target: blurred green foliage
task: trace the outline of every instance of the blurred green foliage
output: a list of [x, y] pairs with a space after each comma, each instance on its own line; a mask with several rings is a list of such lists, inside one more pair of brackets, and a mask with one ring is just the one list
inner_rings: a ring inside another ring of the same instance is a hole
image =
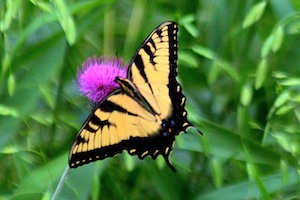
[[76, 82], [76, 72], [85, 59], [94, 55], [106, 55], [122, 57], [128, 63], [140, 44], [155, 27], [164, 21], [171, 20], [179, 23], [179, 80], [187, 97], [187, 108], [189, 112], [189, 118], [204, 135], [202, 136], [191, 128], [188, 134], [182, 134], [177, 137], [171, 160], [178, 172], [174, 174], [159, 156], [156, 162], [148, 158], [142, 161], [125, 153], [75, 169], [71, 169], [58, 199], [295, 199], [300, 196], [300, 29], [300, 0], [271, 0], [229, 1], [224, 0], [174, 1], [169, 0], [154, 1], [138, 0], [134, 1], [92, 0], [50, 0], [0, 0], [0, 199], [50, 199], [68, 162], [68, 152], [75, 136], [90, 111], [88, 101], [78, 93]]

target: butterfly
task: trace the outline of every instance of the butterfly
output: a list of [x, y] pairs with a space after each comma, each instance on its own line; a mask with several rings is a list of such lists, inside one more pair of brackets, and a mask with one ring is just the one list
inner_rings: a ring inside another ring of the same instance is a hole
[[76, 137], [69, 154], [69, 165], [71, 169], [94, 161], [112, 157], [126, 150], [131, 155], [136, 155], [141, 159], [150, 156], [155, 160], [158, 155], [162, 155], [170, 169], [175, 171], [174, 166], [170, 163], [169, 158], [176, 136], [182, 131], [186, 132], [187, 128], [192, 125], [187, 119], [187, 112], [185, 108], [186, 97], [182, 94], [182, 89], [176, 79], [177, 75], [178, 41], [178, 25], [173, 22], [164, 22], [155, 29], [145, 40], [138, 49], [129, 64], [126, 78], [121, 78], [117, 77], [115, 80], [120, 86], [97, 105], [85, 122]]

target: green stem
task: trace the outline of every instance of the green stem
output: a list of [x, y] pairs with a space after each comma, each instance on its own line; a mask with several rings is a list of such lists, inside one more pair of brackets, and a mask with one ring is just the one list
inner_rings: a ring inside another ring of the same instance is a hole
[[59, 196], [64, 184], [67, 177], [68, 173], [70, 169], [69, 166], [67, 166], [62, 175], [58, 184], [52, 197], [51, 200], [57, 200]]

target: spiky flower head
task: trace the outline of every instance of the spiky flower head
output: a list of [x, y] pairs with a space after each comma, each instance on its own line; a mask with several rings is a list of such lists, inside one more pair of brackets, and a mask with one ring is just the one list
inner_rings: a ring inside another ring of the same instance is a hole
[[82, 65], [82, 69], [78, 71], [77, 77], [79, 84], [79, 91], [94, 103], [97, 103], [103, 100], [110, 93], [116, 89], [119, 88], [119, 84], [115, 82], [115, 78], [118, 77], [122, 78], [126, 78], [127, 70], [128, 66], [124, 64], [122, 60], [120, 59], [108, 57], [107, 58], [103, 57], [99, 57], [93, 56], [95, 57], [88, 58]]

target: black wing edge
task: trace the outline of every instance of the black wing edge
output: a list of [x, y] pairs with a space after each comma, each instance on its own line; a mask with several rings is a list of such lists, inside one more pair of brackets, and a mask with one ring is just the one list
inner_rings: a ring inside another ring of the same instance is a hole
[[176, 79], [178, 74], [178, 68], [177, 64], [178, 58], [178, 25], [174, 22], [170, 22], [172, 23], [167, 26], [172, 26], [168, 28], [169, 34], [169, 60], [170, 64], [169, 85], [169, 94], [172, 101], [173, 107], [173, 114], [166, 120], [170, 123], [175, 122], [175, 126], [174, 131], [178, 129], [178, 132], [174, 134], [178, 135], [182, 131], [186, 133], [187, 128], [189, 127], [193, 127], [202, 135], [203, 135], [201, 131], [194, 127], [192, 123], [188, 121], [187, 117], [188, 115], [187, 111], [185, 110], [185, 106], [186, 98], [182, 92], [182, 88], [181, 86]]
[[169, 160], [169, 154], [171, 153], [173, 145], [175, 139], [174, 135], [168, 135], [168, 137], [163, 136], [160, 134], [152, 137], [143, 138], [139, 137], [132, 137], [128, 140], [124, 140], [117, 144], [99, 148], [88, 152], [83, 152], [70, 155], [69, 164], [70, 168], [75, 168], [98, 160], [102, 160], [109, 157], [113, 157], [118, 154], [122, 153], [126, 149], [130, 155], [137, 155], [141, 160], [150, 155], [152, 159], [156, 159], [158, 155], [162, 154], [167, 164], [171, 169], [172, 171], [176, 172], [175, 168], [172, 165]]

